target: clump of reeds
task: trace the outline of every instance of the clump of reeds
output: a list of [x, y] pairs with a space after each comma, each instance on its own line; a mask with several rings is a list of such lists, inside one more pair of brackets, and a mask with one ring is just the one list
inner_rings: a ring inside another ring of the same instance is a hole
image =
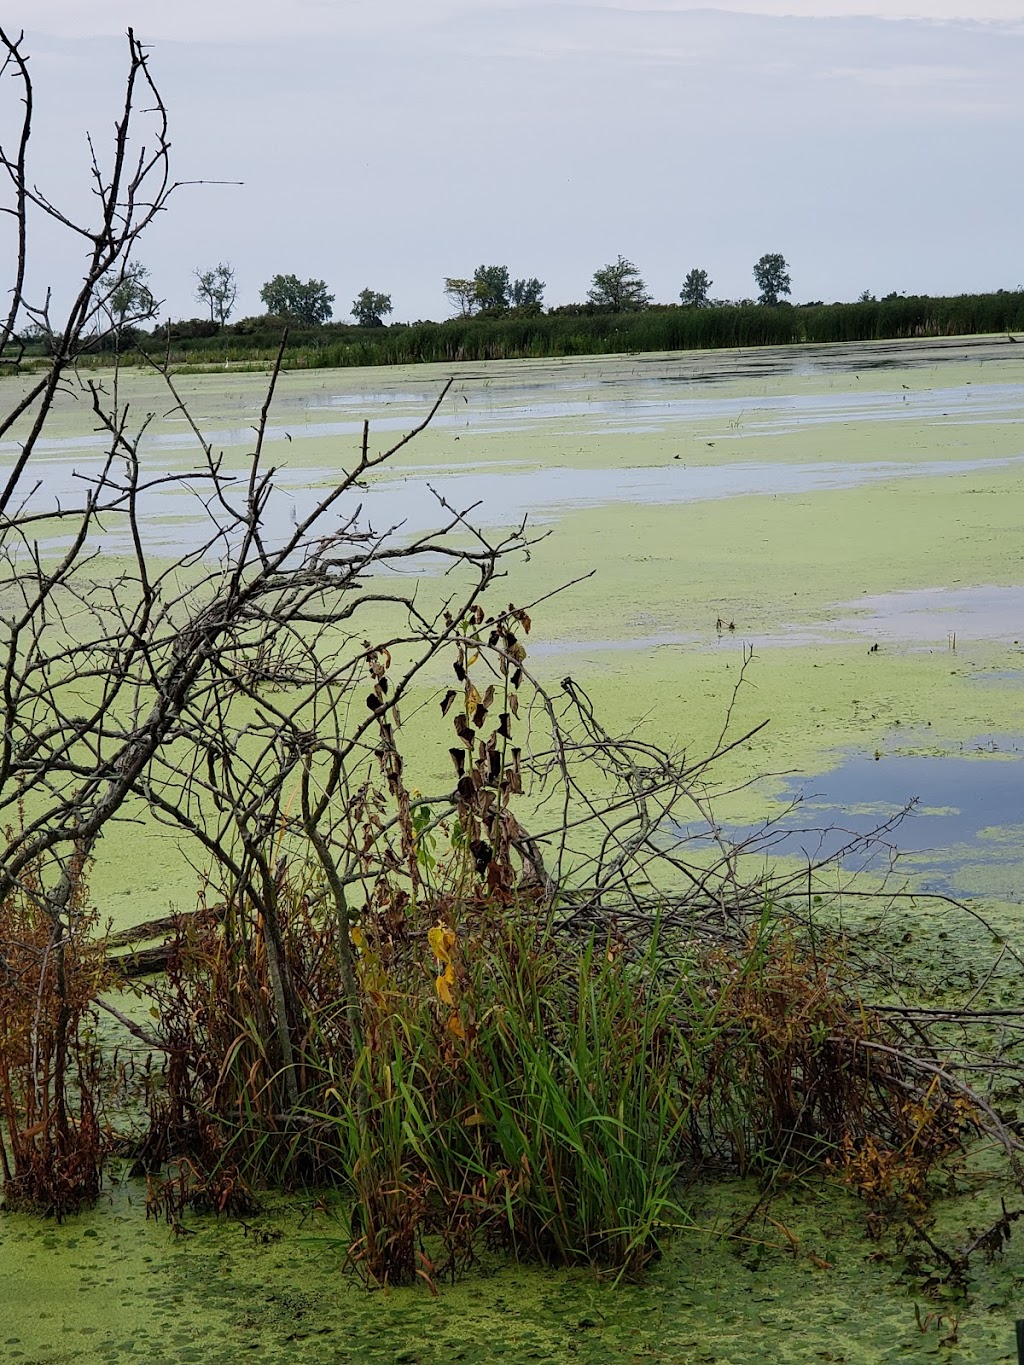
[[[972, 1116], [935, 1085], [923, 1090], [903, 1067], [890, 1026], [860, 1003], [839, 940], [802, 935], [769, 902], [747, 934], [692, 932], [675, 917], [666, 939], [657, 918], [626, 935], [612, 919], [577, 932], [513, 807], [522, 789], [520, 749], [513, 738], [528, 616], [513, 609], [496, 624], [480, 615], [463, 628], [441, 714], [453, 716], [454, 809], [438, 816], [409, 790], [389, 711], [386, 652], [367, 654], [380, 781], [356, 784], [330, 841], [316, 828], [306, 786], [294, 796], [311, 841], [307, 859], [265, 856], [276, 871], [258, 885], [242, 878], [181, 926], [158, 1003], [169, 1059], [167, 1085], [154, 1111], [149, 1153], [182, 1158], [153, 1199], [170, 1218], [189, 1205], [225, 1206], [262, 1181], [338, 1186], [351, 1208], [350, 1260], [370, 1280], [389, 1283], [458, 1274], [486, 1246], [560, 1265], [581, 1263], [637, 1275], [659, 1250], [667, 1231], [687, 1224], [683, 1185], [709, 1161], [744, 1173], [832, 1161], [857, 1185], [870, 1153], [896, 1153], [923, 1178], [956, 1144]], [[498, 650], [497, 681], [481, 691], [471, 678], [474, 660], [488, 643]]]
[[5, 1205], [36, 1210], [61, 1218], [94, 1201], [100, 1189], [106, 1146], [98, 1115], [103, 1099], [94, 1000], [110, 977], [102, 944], [95, 937], [97, 914], [87, 901], [83, 859], [76, 854], [59, 874], [55, 887], [48, 885], [40, 866], [29, 867], [18, 888], [0, 901], [0, 1112], [3, 1122], [0, 1157]]
[[692, 1048], [682, 1032], [674, 991], [651, 970], [652, 959], [631, 963], [593, 941], [571, 950], [522, 909], [498, 926], [438, 925], [424, 987], [388, 995], [386, 1011], [369, 1020], [368, 1042], [349, 1081], [335, 1075], [322, 1089], [323, 1102], [310, 1112], [341, 1171], [352, 1171], [359, 1210], [353, 1254], [380, 1269], [381, 1212], [365, 1179], [413, 1199], [421, 1210], [422, 1232], [439, 1234], [447, 1268], [477, 1242], [504, 1245], [517, 1255], [559, 1264], [586, 1263], [635, 1273], [657, 1252], [664, 1230], [682, 1219], [677, 1187], [693, 1090]]

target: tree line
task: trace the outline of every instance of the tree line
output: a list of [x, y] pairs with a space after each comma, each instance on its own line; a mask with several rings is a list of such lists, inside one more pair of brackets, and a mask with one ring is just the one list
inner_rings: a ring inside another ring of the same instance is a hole
[[[636, 263], [622, 255], [595, 270], [584, 301], [544, 308], [545, 283], [537, 277], [512, 278], [506, 265], [482, 264], [468, 277], [443, 277], [443, 292], [454, 310], [448, 321], [395, 324], [405, 329], [447, 327], [460, 322], [507, 322], [599, 314], [635, 314], [653, 309], [716, 310], [776, 309], [787, 302], [792, 290], [790, 266], [782, 252], [764, 253], [751, 268], [758, 296], [739, 300], [711, 298], [713, 282], [707, 270], [693, 266], [685, 276], [676, 304], [656, 304]], [[971, 322], [959, 306], [957, 319], [939, 320], [933, 309], [909, 322], [906, 308], [892, 308], [852, 324], [845, 314], [837, 323], [837, 312], [861, 305], [914, 303], [893, 291], [880, 300], [864, 289], [854, 304], [813, 302], [800, 306], [828, 314], [823, 327], [749, 324], [741, 341], [732, 326], [685, 327], [690, 345], [781, 344], [788, 340], [864, 340], [1019, 328], [1014, 309], [1007, 315], [1005, 303], [980, 309], [987, 321]], [[271, 323], [302, 329], [346, 328], [381, 329], [394, 311], [391, 294], [366, 287], [352, 300], [350, 324], [334, 317], [336, 298], [322, 278], [302, 280], [295, 274], [274, 274], [258, 291], [266, 313], [233, 323], [231, 331], [252, 336]], [[104, 336], [103, 350], [136, 338], [141, 327], [156, 320], [162, 308], [151, 287], [149, 269], [139, 261], [129, 261], [107, 280], [96, 318], [96, 332]], [[222, 261], [209, 268], [195, 270], [194, 298], [203, 305], [210, 318], [165, 323], [160, 332], [198, 340], [219, 334], [230, 322], [238, 296], [237, 274], [231, 262]], [[1001, 290], [992, 295], [957, 297], [1003, 300], [1013, 292]], [[352, 358], [324, 363], [379, 363]], [[31, 343], [33, 328], [24, 329], [23, 339]], [[522, 351], [498, 352], [509, 359]], [[566, 353], [545, 349], [544, 354]], [[941, 302], [920, 296], [927, 303]], [[753, 339], [764, 331], [763, 341]]]
[[[507, 265], [481, 265], [468, 277], [444, 277], [443, 291], [458, 318], [532, 317], [542, 314], [545, 283], [536, 277], [512, 279]], [[267, 315], [304, 326], [321, 326], [333, 320], [336, 299], [323, 279], [300, 280], [296, 274], [275, 274], [259, 290]], [[615, 313], [646, 308], [653, 300], [638, 267], [622, 254], [594, 271], [585, 302], [590, 307]], [[160, 307], [150, 285], [150, 271], [139, 261], [127, 263], [109, 283], [103, 320], [121, 329], [157, 317]], [[222, 327], [230, 320], [238, 297], [236, 272], [230, 262], [221, 262], [209, 268], [195, 270], [194, 298], [208, 309], [210, 322]], [[788, 263], [779, 252], [763, 255], [752, 267], [760, 305], [775, 306], [792, 291]], [[354, 299], [350, 313], [359, 327], [381, 327], [393, 310], [392, 295], [366, 287]], [[714, 305], [709, 293], [713, 282], [705, 269], [695, 267], [688, 272], [678, 298], [683, 306], [700, 308]]]
[[[276, 355], [285, 325], [289, 336], [282, 363], [291, 368], [441, 363], [815, 343], [872, 341], [1024, 331], [1024, 292], [1008, 291], [946, 298], [889, 294], [879, 300], [865, 289], [854, 302], [789, 304], [790, 269], [782, 253], [768, 253], [753, 266], [758, 298], [731, 301], [712, 298], [709, 272], [696, 266], [686, 274], [677, 303], [654, 302], [637, 265], [622, 255], [596, 270], [584, 301], [544, 308], [544, 282], [537, 278], [513, 279], [504, 265], [481, 265], [468, 277], [447, 277], [443, 283], [454, 313], [444, 321], [384, 322], [393, 309], [390, 295], [366, 287], [352, 303], [352, 321], [333, 320], [335, 298], [324, 281], [277, 274], [260, 289], [266, 313], [232, 320], [238, 292], [235, 269], [228, 261], [195, 272], [195, 296], [208, 316], [155, 323], [160, 309], [145, 266], [131, 259], [104, 278], [93, 314], [90, 349], [101, 366], [113, 355], [126, 364], [142, 363], [145, 352], [162, 355], [176, 365], [265, 365]], [[42, 326], [29, 324], [18, 331], [28, 358], [52, 351], [53, 341]]]

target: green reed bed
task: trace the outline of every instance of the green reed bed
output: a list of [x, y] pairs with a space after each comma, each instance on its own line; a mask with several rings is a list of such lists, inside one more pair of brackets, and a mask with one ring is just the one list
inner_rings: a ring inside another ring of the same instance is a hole
[[[606, 312], [587, 306], [573, 306], [530, 317], [478, 317], [367, 328], [335, 323], [316, 328], [290, 326], [283, 366], [292, 369], [471, 362], [644, 352], [890, 340], [1024, 331], [1024, 292], [1006, 292], [941, 298], [903, 296], [853, 303], [760, 306], [749, 303], [698, 308], [662, 304], [630, 312]], [[169, 327], [120, 339], [118, 352], [109, 347], [82, 357], [81, 364], [101, 366], [147, 364], [146, 353], [175, 365], [209, 370], [268, 366], [277, 355], [284, 321], [263, 316], [213, 329], [206, 323], [172, 323]], [[28, 361], [43, 360], [29, 352]]]

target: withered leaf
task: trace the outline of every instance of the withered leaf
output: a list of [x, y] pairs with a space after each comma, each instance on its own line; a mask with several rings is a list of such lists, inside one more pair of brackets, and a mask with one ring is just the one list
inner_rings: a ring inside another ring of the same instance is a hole
[[440, 705], [441, 715], [445, 716], [450, 708], [456, 697], [457, 693], [455, 689], [449, 689], [446, 694]]
[[518, 689], [522, 680], [523, 673], [521, 668], [517, 668], [512, 676], [512, 684], [513, 688]]
[[486, 705], [480, 704], [475, 709], [473, 716], [473, 724], [478, 729], [482, 728], [487, 718], [488, 711]]
[[474, 857], [476, 874], [483, 875], [492, 859], [492, 848], [484, 839], [476, 839], [470, 845], [470, 851]]
[[457, 772], [460, 776], [464, 773], [465, 765], [466, 753], [464, 749], [450, 748], [449, 753], [452, 759]]
[[518, 696], [513, 692], [509, 697], [509, 706], [511, 714], [517, 717], [519, 712], [519, 701]]
[[464, 681], [466, 677], [466, 671], [460, 659], [453, 662], [453, 670], [456, 676], [459, 681]]
[[503, 738], [508, 739], [512, 737], [509, 728], [510, 720], [509, 712], [501, 712], [499, 718], [499, 724], [497, 728], [497, 734]]
[[457, 785], [458, 796], [463, 800], [468, 802], [474, 799], [476, 791], [476, 787], [471, 776], [461, 776]]
[[381, 698], [375, 693], [370, 693], [366, 699], [366, 706], [372, 711], [378, 711], [383, 704]]
[[491, 707], [495, 693], [495, 689], [493, 685], [489, 685], [486, 690], [483, 696], [482, 701], [483, 706], [488, 709]]

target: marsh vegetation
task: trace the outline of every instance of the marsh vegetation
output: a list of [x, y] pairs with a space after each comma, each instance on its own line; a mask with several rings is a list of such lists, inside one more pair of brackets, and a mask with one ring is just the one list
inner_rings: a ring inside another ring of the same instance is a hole
[[[451, 363], [783, 345], [843, 343], [1024, 332], [1024, 296], [1017, 291], [989, 295], [936, 298], [903, 297], [867, 302], [768, 307], [756, 304], [697, 307], [656, 305], [633, 311], [611, 312], [585, 305], [532, 316], [497, 318], [484, 316], [371, 327], [333, 323], [315, 328], [291, 323], [283, 364], [297, 369]], [[147, 365], [146, 355], [180, 366], [266, 366], [273, 362], [281, 337], [281, 322], [264, 316], [222, 326], [208, 322], [172, 322], [135, 335], [139, 350], [132, 346], [119, 357], [122, 364]], [[109, 365], [113, 344], [95, 336], [83, 350], [81, 364]], [[25, 348], [25, 362], [45, 359], [46, 346], [40, 337]]]
[[[736, 750], [761, 732], [736, 720], [736, 688], [717, 699], [722, 723], [704, 748], [677, 744], [655, 709], [645, 728], [614, 730], [581, 682], [537, 667], [536, 624], [561, 608], [550, 588], [522, 596], [523, 571], [546, 543], [527, 523], [490, 531], [466, 504], [435, 494], [428, 530], [375, 520], [366, 485], [425, 438], [448, 393], [381, 449], [369, 426], [300, 508], [267, 453], [285, 349], [280, 343], [241, 469], [234, 467], [192, 414], [168, 358], [145, 362], [193, 452], [184, 466], [151, 465], [145, 436], [154, 419], [128, 402], [122, 373], [87, 371], [109, 279], [122, 277], [138, 238], [171, 193], [165, 114], [142, 48], [131, 38], [127, 102], [101, 186], [101, 224], [81, 292], [61, 325], [23, 294], [32, 212], [45, 212], [22, 149], [7, 156], [20, 257], [3, 355], [18, 362], [20, 309], [46, 331], [50, 366], [19, 388], [0, 425], [18, 441], [1, 494], [4, 717], [0, 798], [6, 832], [0, 880], [0, 1074], [6, 1219], [25, 1209], [67, 1221], [96, 1202], [113, 1174], [146, 1180], [145, 1206], [184, 1238], [210, 1214], [234, 1215], [272, 1243], [274, 1225], [252, 1222], [261, 1200], [283, 1190], [311, 1216], [330, 1208], [332, 1264], [375, 1286], [418, 1282], [431, 1292], [504, 1261], [587, 1267], [610, 1281], [643, 1280], [676, 1243], [707, 1236], [702, 1207], [709, 1184], [747, 1177], [742, 1206], [712, 1232], [738, 1257], [789, 1256], [808, 1274], [828, 1272], [829, 1261], [778, 1213], [787, 1193], [826, 1182], [855, 1196], [869, 1250], [914, 1284], [921, 1336], [955, 1338], [973, 1277], [1006, 1247], [1018, 1210], [997, 1200], [1019, 1189], [1020, 1007], [995, 999], [1022, 960], [1004, 935], [966, 997], [940, 963], [914, 977], [892, 936], [848, 921], [851, 903], [901, 916], [903, 894], [837, 876], [837, 857], [766, 868], [759, 837], [727, 838], [714, 815]], [[157, 823], [174, 830], [196, 867], [197, 901], [148, 931], [162, 972], [137, 976], [132, 933], [112, 942], [106, 910], [90, 890], [115, 838]], [[86, 402], [99, 453], [68, 492], [41, 479], [64, 401]], [[941, 1193], [983, 1178], [994, 1195], [974, 1232], [936, 1224]], [[190, 539], [155, 548], [153, 530], [166, 496], [181, 500]], [[20, 43], [8, 42], [8, 74], [21, 94], [31, 89]], [[151, 155], [136, 163], [124, 154], [143, 119]], [[977, 912], [942, 901], [950, 917], [967, 916], [988, 949], [988, 927]]]

